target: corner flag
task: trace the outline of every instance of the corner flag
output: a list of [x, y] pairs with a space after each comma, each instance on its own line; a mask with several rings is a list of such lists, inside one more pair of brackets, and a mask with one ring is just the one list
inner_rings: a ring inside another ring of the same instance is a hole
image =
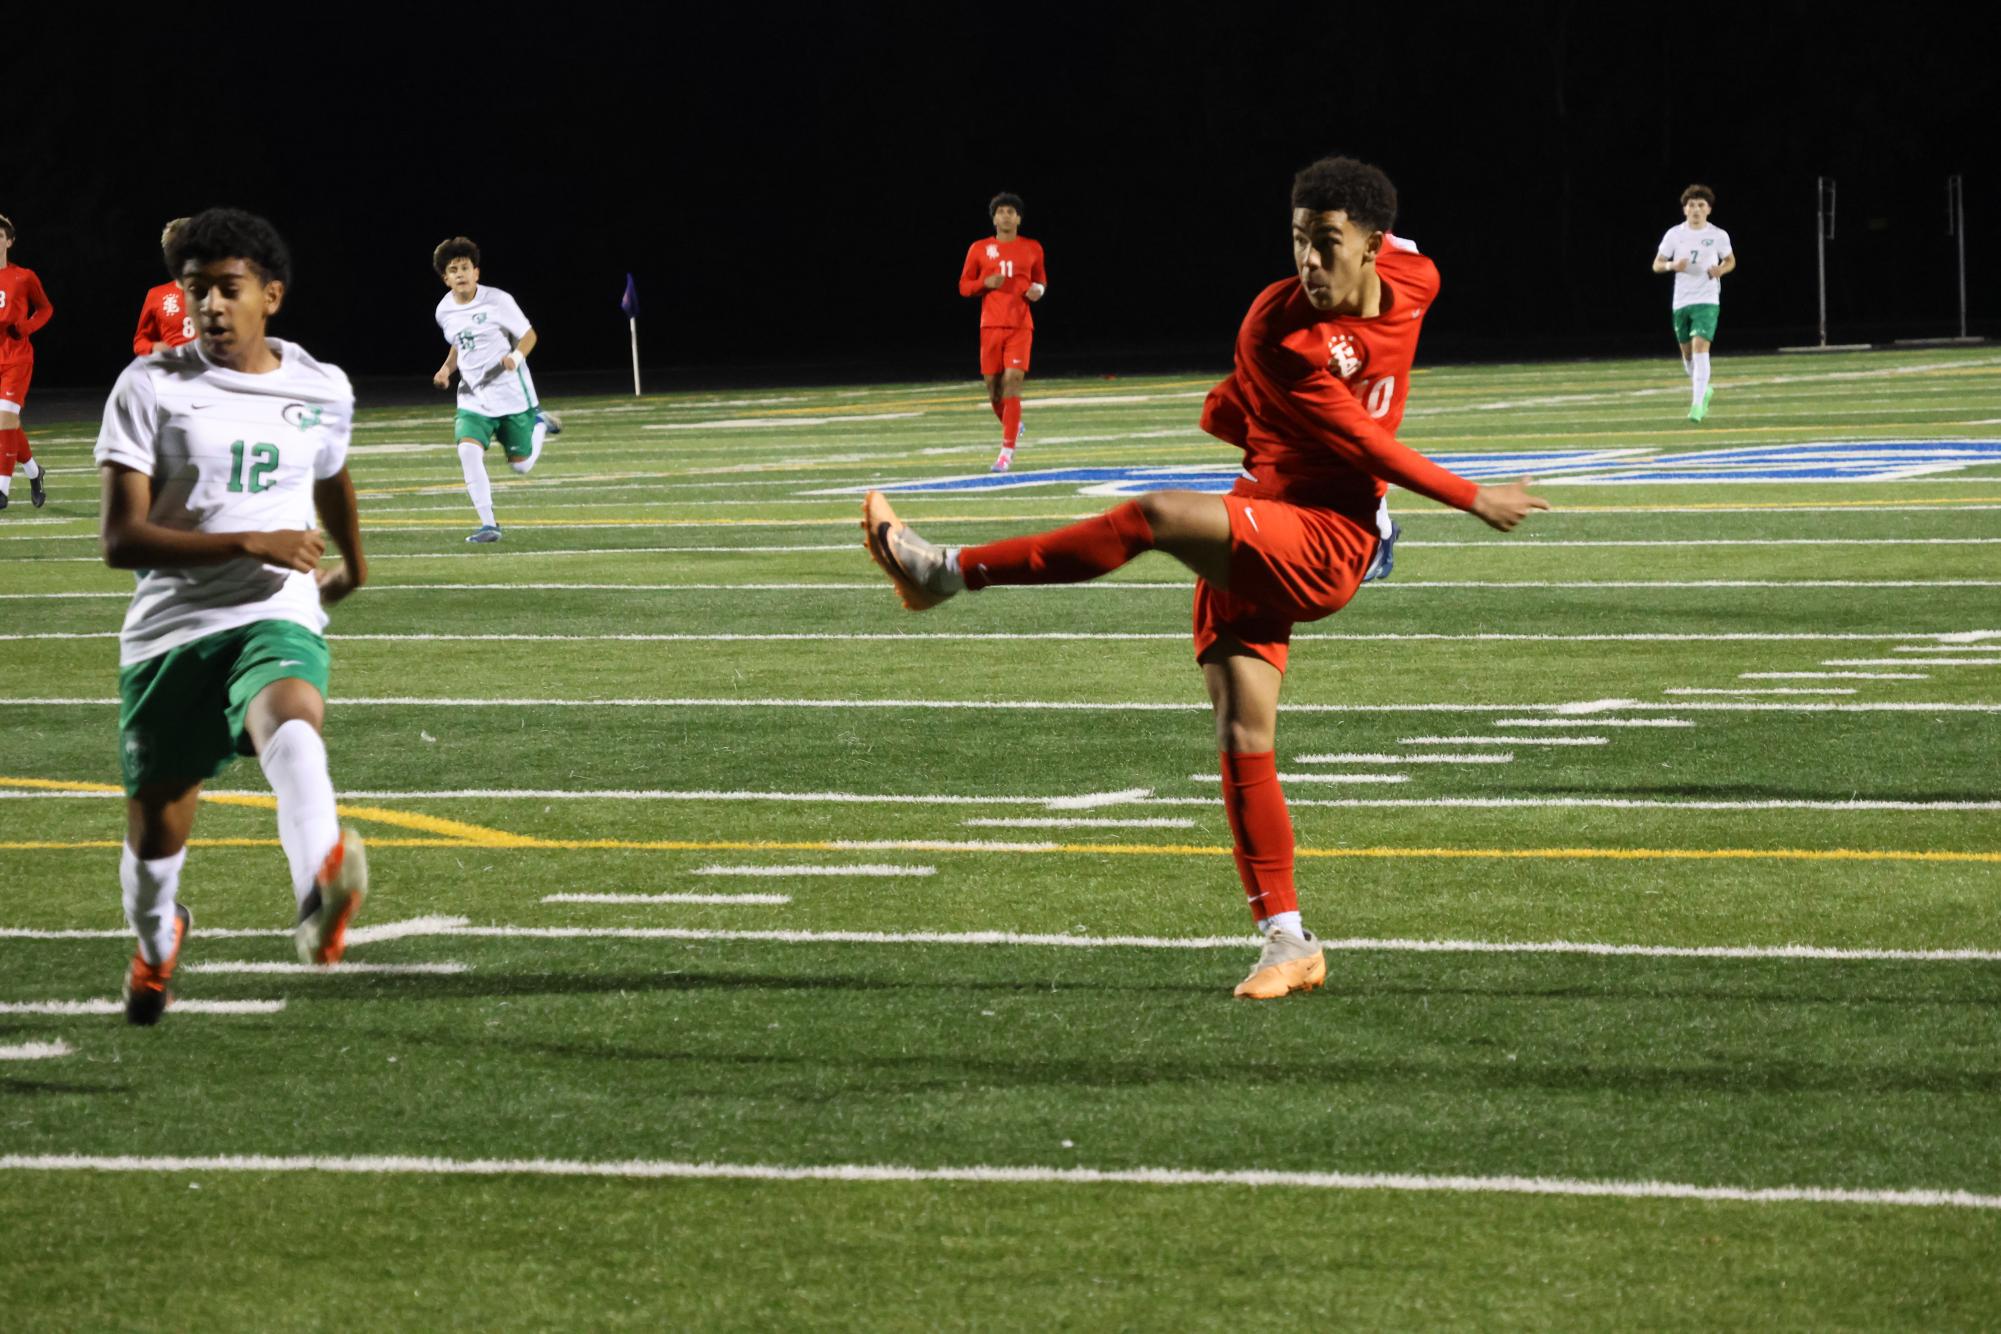
[[639, 358], [636, 327], [639, 304], [634, 277], [629, 271], [624, 293], [620, 301], [620, 307], [628, 318], [630, 334], [634, 389], [635, 397], [641, 395]]

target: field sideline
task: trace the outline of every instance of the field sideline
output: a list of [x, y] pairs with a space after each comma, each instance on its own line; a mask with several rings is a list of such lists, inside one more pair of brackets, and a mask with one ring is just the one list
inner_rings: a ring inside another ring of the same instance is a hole
[[1188, 643], [1190, 575], [1156, 554], [1091, 587], [995, 590], [905, 614], [858, 544], [859, 495], [881, 485], [920, 532], [954, 544], [1082, 517], [1151, 485], [1226, 486], [1235, 455], [1194, 425], [1210, 375], [1030, 382], [1015, 472], [988, 474], [997, 428], [976, 385], [920, 384], [578, 400], [531, 478], [490, 463], [503, 543], [474, 548], [445, 406], [363, 409], [352, 455], [372, 582], [335, 613], [328, 744], [345, 815], [369, 841], [376, 885], [347, 967], [297, 968], [269, 793], [254, 762], [211, 784], [181, 891], [197, 916], [172, 1009], [157, 1030], [128, 1029], [113, 1002], [129, 947], [117, 900], [116, 630], [131, 583], [95, 557], [94, 423], [28, 420], [52, 499], [0, 523], [0, 1217], [0, 1310], [9, 1329], [188, 1327], [1219, 1328], [1319, 1320], [1349, 1325], [1983, 1327], [2001, 1319], [2001, 522], [2001, 352], [1981, 348], [1811, 357], [1719, 356], [1712, 414], [1694, 426], [1675, 360], [1429, 368], [1413, 381], [1405, 441], [1483, 479], [1533, 473], [1556, 509], [1509, 537], [1399, 491], [1396, 575], [1296, 637], [1279, 730], [1307, 924], [1331, 941], [1327, 990], [1263, 1006], [1229, 998], [1256, 951], [1230, 859], [1208, 711]]

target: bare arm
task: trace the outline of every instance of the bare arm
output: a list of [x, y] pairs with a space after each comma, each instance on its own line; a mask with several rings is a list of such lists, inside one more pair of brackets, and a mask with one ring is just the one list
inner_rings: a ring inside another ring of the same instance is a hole
[[1734, 252], [1725, 257], [1719, 264], [1711, 267], [1708, 271], [1709, 278], [1719, 278], [1734, 272], [1737, 266], [1736, 258]]
[[1652, 270], [1655, 274], [1670, 272], [1681, 272], [1686, 270], [1687, 262], [1686, 258], [1673, 260], [1657, 252], [1653, 259]]
[[522, 360], [531, 354], [539, 340], [537, 332], [531, 327], [522, 336], [516, 346], [515, 351], [503, 360], [503, 368], [510, 370], [516, 369]]
[[317, 572], [322, 604], [332, 604], [356, 590], [367, 580], [367, 567], [362, 547], [355, 494], [348, 470], [344, 467], [334, 476], [314, 482], [314, 499], [322, 523], [343, 557], [340, 565]]
[[268, 564], [308, 572], [315, 571], [326, 544], [318, 531], [293, 530], [214, 533], [177, 530], [153, 523], [149, 516], [152, 494], [152, 477], [120, 464], [108, 463], [101, 468], [103, 482], [100, 543], [106, 565], [120, 570], [215, 565], [248, 556]]
[[433, 383], [440, 388], [448, 388], [451, 375], [457, 366], [457, 347], [455, 343], [449, 349], [447, 357], [441, 367], [433, 376]]

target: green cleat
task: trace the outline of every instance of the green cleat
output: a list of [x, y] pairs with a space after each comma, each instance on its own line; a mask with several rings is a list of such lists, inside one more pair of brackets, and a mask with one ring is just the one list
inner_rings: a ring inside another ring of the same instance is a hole
[[1705, 389], [1703, 396], [1700, 402], [1692, 406], [1688, 414], [1688, 420], [1699, 423], [1705, 419], [1714, 391], [1713, 386]]

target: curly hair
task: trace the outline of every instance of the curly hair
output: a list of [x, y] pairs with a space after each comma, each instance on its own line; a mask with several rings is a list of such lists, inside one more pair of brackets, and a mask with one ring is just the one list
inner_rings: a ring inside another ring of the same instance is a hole
[[1024, 211], [1023, 201], [1019, 195], [1011, 192], [1004, 191], [995, 195], [990, 201], [988, 206], [990, 219], [1003, 206], [1012, 207], [1018, 214]]
[[1681, 193], [1680, 202], [1684, 206], [1693, 199], [1701, 199], [1707, 203], [1713, 208], [1716, 202], [1714, 191], [1708, 186], [1701, 184], [1691, 184]]
[[481, 253], [476, 243], [464, 236], [454, 236], [440, 243], [434, 250], [432, 262], [434, 270], [442, 279], [451, 261], [458, 258], [468, 258], [475, 269], [481, 267]]
[[1371, 230], [1388, 231], [1394, 224], [1398, 207], [1395, 187], [1379, 168], [1345, 156], [1326, 156], [1301, 169], [1294, 178], [1291, 195], [1291, 207], [1312, 212], [1344, 211], [1352, 222]]
[[264, 281], [291, 284], [291, 259], [286, 244], [270, 221], [241, 209], [218, 207], [201, 211], [174, 229], [163, 248], [170, 273], [179, 275], [191, 261], [199, 266], [233, 258], [241, 258], [257, 269]]

